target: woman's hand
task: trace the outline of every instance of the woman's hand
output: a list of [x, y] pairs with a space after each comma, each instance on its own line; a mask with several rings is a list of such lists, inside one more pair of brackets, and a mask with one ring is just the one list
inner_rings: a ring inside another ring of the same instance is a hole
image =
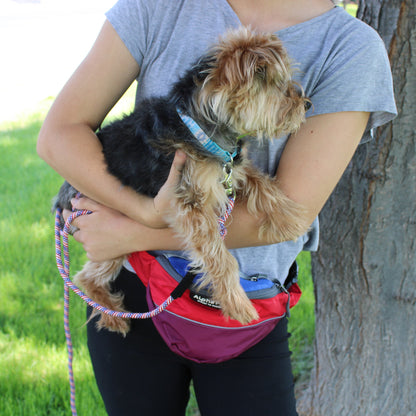
[[[81, 216], [75, 219], [71, 224], [78, 229], [73, 234], [74, 239], [82, 244], [88, 258], [93, 261], [101, 261], [116, 258], [134, 251], [136, 246], [136, 240], [138, 236], [140, 225], [134, 221], [117, 211], [100, 204], [86, 197], [82, 197], [79, 199], [73, 199], [72, 203], [75, 210], [88, 210], [93, 212], [90, 214]], [[72, 214], [70, 210], [64, 210], [63, 215], [65, 220]]]
[[[170, 209], [176, 185], [180, 177], [180, 174], [187, 156], [181, 151], [177, 151], [167, 180], [154, 199], [148, 198], [150, 209], [146, 225], [136, 222], [118, 211], [101, 204], [86, 197], [71, 200], [74, 210], [87, 210], [93, 213], [81, 216], [75, 219], [71, 224], [79, 230], [73, 232], [74, 239], [82, 244], [88, 258], [94, 261], [100, 261], [115, 258], [136, 251], [163, 249], [178, 249], [181, 243], [175, 239], [172, 231], [168, 229], [164, 218]], [[69, 210], [65, 210], [63, 214], [65, 220], [72, 214]]]
[[[96, 202], [84, 196], [78, 200], [73, 200], [75, 209], [92, 211], [93, 213], [76, 218], [72, 223], [78, 229], [73, 235], [76, 241], [81, 242], [89, 260], [97, 262], [113, 259], [137, 251], [162, 250], [178, 250], [182, 249], [181, 241], [176, 238], [171, 228], [155, 229], [147, 227], [131, 219], [117, 211]], [[65, 210], [63, 214], [65, 220], [72, 214], [69, 210]]]

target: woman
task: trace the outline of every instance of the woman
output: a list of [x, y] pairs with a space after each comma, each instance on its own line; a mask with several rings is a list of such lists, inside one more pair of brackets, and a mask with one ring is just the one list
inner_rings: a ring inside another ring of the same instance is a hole
[[[181, 244], [166, 226], [164, 216], [185, 158], [180, 151], [176, 154], [168, 180], [154, 199], [137, 195], [106, 173], [99, 143], [94, 133], [110, 110], [134, 80], [138, 80], [137, 98], [166, 94], [171, 84], [228, 28], [244, 24], [261, 31], [276, 32], [299, 69], [296, 76], [313, 105], [304, 124], [296, 134], [251, 150], [250, 157], [258, 167], [276, 178], [287, 196], [305, 207], [311, 231], [295, 242], [280, 242], [265, 246], [258, 236], [258, 219], [249, 215], [244, 205], [236, 205], [225, 241], [245, 273], [264, 273], [284, 279], [300, 250], [316, 250], [318, 239], [317, 216], [345, 169], [359, 143], [370, 138], [370, 129], [390, 120], [395, 113], [389, 65], [383, 43], [372, 29], [348, 15], [329, 0], [180, 0], [120, 0], [107, 14], [107, 19], [91, 51], [58, 96], [46, 119], [39, 136], [38, 152], [57, 172], [88, 197], [73, 202], [76, 209], [90, 209], [94, 214], [78, 218], [75, 223], [79, 229], [73, 237], [83, 245], [90, 260], [98, 261], [141, 250], [180, 250]], [[183, 415], [189, 396], [189, 383], [192, 378], [199, 407], [203, 415], [296, 415], [286, 320], [282, 320], [271, 334], [237, 358], [220, 364], [197, 364], [175, 355], [165, 345], [150, 321], [134, 321], [127, 338], [105, 331], [97, 332], [93, 324], [88, 325], [89, 348], [98, 385], [109, 415]], [[126, 293], [125, 305], [128, 310], [141, 311], [145, 309], [144, 288], [127, 263], [115, 285]]]

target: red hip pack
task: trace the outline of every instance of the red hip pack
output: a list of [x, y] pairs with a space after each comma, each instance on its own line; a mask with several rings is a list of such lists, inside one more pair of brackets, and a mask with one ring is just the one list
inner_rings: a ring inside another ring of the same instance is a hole
[[259, 319], [244, 325], [235, 320], [224, 317], [218, 305], [211, 301], [208, 292], [197, 287], [198, 277], [189, 271], [189, 261], [182, 257], [167, 255], [154, 256], [146, 252], [137, 252], [130, 255], [129, 261], [140, 279], [147, 288], [147, 302], [150, 310], [157, 308], [171, 296], [175, 299], [166, 310], [152, 318], [157, 330], [172, 351], [186, 358], [199, 363], [218, 363], [237, 356], [261, 340], [274, 329], [280, 319], [289, 315], [289, 309], [298, 303], [301, 292], [296, 282], [297, 274], [296, 262], [291, 266], [288, 277], [283, 285], [262, 275], [245, 276], [240, 274], [240, 283], [259, 314]]

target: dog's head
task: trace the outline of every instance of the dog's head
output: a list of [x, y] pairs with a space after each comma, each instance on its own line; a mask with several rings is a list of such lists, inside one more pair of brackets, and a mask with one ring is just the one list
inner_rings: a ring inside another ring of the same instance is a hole
[[247, 134], [252, 136], [269, 138], [278, 137], [283, 134], [295, 132], [304, 120], [305, 107], [308, 103], [301, 89], [292, 79], [293, 70], [291, 62], [280, 40], [273, 34], [256, 33], [247, 28], [241, 28], [236, 30], [229, 31], [210, 51], [200, 62], [200, 68], [205, 68], [199, 76], [199, 86], [194, 97], [194, 103], [196, 108], [203, 113], [204, 117], [214, 124], [226, 126], [241, 135]]

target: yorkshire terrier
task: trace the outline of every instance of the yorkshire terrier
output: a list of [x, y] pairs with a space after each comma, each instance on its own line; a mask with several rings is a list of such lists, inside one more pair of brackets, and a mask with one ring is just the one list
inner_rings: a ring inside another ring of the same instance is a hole
[[[167, 221], [184, 243], [193, 268], [203, 275], [200, 286], [209, 288], [213, 300], [219, 303], [225, 316], [246, 323], [258, 318], [257, 312], [239, 283], [239, 273], [237, 261], [227, 249], [219, 231], [218, 220], [227, 210], [230, 192], [234, 194], [237, 201], [245, 203], [250, 214], [258, 218], [261, 224], [259, 234], [265, 242], [294, 240], [306, 232], [308, 228], [303, 208], [285, 196], [274, 179], [259, 172], [239, 150], [247, 142], [276, 138], [297, 131], [305, 118], [305, 108], [310, 104], [301, 89], [292, 79], [293, 73], [291, 62], [280, 40], [273, 34], [257, 33], [245, 27], [228, 32], [179, 79], [166, 97], [145, 99], [137, 104], [133, 113], [108, 125], [97, 132], [109, 172], [120, 180], [123, 185], [129, 186], [139, 193], [154, 197], [167, 179], [175, 151], [180, 148], [187, 156]], [[123, 311], [123, 293], [111, 293], [111, 284], [125, 261], [125, 257], [98, 263], [89, 261], [74, 279], [92, 299], [108, 308]], [[219, 154], [208, 149], [197, 140], [180, 116], [190, 117], [212, 141], [227, 155], [238, 154], [225, 160]], [[102, 313], [97, 325], [126, 334], [129, 329], [129, 321]], [[78, 191], [65, 181], [53, 207], [71, 209], [70, 201]]]

